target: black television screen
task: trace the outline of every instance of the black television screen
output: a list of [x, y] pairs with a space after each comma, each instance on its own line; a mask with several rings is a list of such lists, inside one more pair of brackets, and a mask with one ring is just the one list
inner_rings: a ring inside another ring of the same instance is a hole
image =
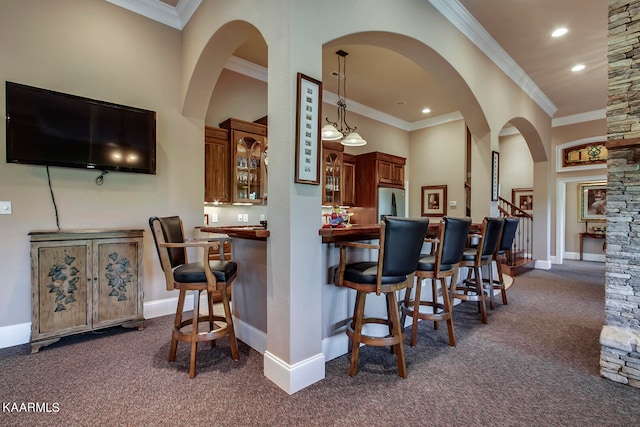
[[19, 84], [6, 81], [6, 162], [11, 163], [45, 165], [155, 174], [156, 128], [155, 112], [138, 108], [115, 104]]

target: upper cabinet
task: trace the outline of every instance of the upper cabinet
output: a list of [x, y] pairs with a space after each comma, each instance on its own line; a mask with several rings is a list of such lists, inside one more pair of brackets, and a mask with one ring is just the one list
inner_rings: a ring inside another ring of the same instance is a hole
[[357, 161], [358, 169], [362, 170], [363, 174], [358, 174], [365, 180], [373, 181], [375, 187], [379, 186], [404, 188], [404, 167], [406, 162], [405, 158], [385, 153], [377, 152], [362, 154], [357, 156]]
[[322, 205], [340, 205], [344, 203], [342, 199], [343, 187], [342, 171], [343, 163], [343, 151], [344, 147], [338, 142], [323, 141], [322, 158], [322, 183], [323, 187], [322, 200]]
[[231, 201], [229, 188], [231, 156], [229, 137], [229, 130], [210, 127], [205, 127], [205, 202], [213, 202], [228, 203]]
[[266, 125], [231, 118], [220, 124], [221, 129], [217, 128], [206, 128], [205, 133], [205, 201], [209, 202], [262, 204], [266, 201], [267, 187], [267, 170], [264, 162], [267, 139], [267, 129]]

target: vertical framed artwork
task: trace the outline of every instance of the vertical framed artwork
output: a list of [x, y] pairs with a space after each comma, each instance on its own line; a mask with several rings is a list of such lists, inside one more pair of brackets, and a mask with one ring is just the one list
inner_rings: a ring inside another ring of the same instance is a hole
[[421, 216], [445, 216], [447, 211], [447, 185], [436, 185], [434, 186], [421, 186]]
[[491, 201], [497, 201], [499, 197], [499, 152], [492, 151], [492, 155], [491, 186]]
[[296, 125], [295, 183], [320, 185], [320, 138], [321, 122], [320, 111], [322, 100], [322, 83], [317, 80], [298, 72], [297, 77], [297, 100]]
[[578, 222], [599, 221], [606, 221], [606, 200], [607, 188], [606, 181], [600, 181], [596, 182], [586, 182], [578, 184]]

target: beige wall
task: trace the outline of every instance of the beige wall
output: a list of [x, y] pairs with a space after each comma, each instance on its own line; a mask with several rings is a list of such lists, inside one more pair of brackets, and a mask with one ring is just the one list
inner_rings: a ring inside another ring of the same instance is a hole
[[[203, 185], [202, 124], [184, 117], [180, 113], [180, 77], [181, 36], [180, 32], [101, 0], [70, 0], [63, 2], [10, 0], [0, 2], [0, 80], [6, 80], [157, 111], [157, 175], [109, 173], [101, 187], [94, 184], [99, 172], [75, 169], [51, 168], [51, 181], [58, 209], [61, 228], [67, 229], [128, 227], [148, 229], [147, 221], [150, 216], [177, 214], [182, 216], [188, 229], [201, 222]], [[3, 296], [0, 300], [0, 327], [30, 322], [30, 288], [29, 231], [34, 230], [51, 230], [56, 228], [53, 206], [49, 192], [45, 167], [7, 164], [0, 162], [0, 199], [13, 202], [13, 214], [0, 216], [0, 269], [3, 273]], [[144, 241], [145, 301], [168, 298], [150, 233], [146, 232]], [[0, 152], [5, 153], [5, 123], [3, 119], [0, 125]], [[0, 108], [4, 114], [5, 102], [0, 102]], [[4, 84], [0, 96], [4, 97]]]
[[500, 137], [500, 166], [499, 170], [500, 184], [500, 196], [509, 201], [512, 201], [512, 188], [533, 188], [533, 160], [526, 142], [521, 134]]
[[[465, 176], [465, 160], [466, 128], [463, 119], [453, 122], [416, 131], [411, 133], [410, 158], [413, 166], [408, 173], [410, 185], [409, 200], [409, 214], [413, 217], [419, 217], [422, 211], [421, 206], [421, 187], [429, 185], [447, 185], [447, 201], [457, 201], [457, 207], [447, 207], [447, 215], [455, 217], [465, 216], [465, 192], [464, 188]], [[440, 219], [435, 217], [430, 220], [435, 221]]]

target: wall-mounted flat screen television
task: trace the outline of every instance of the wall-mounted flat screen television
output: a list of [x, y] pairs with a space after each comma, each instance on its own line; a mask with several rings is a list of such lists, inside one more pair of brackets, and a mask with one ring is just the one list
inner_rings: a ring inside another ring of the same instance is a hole
[[6, 81], [6, 163], [44, 165], [93, 169], [105, 171], [117, 171], [156, 174], [156, 113], [151, 111], [52, 91]]

